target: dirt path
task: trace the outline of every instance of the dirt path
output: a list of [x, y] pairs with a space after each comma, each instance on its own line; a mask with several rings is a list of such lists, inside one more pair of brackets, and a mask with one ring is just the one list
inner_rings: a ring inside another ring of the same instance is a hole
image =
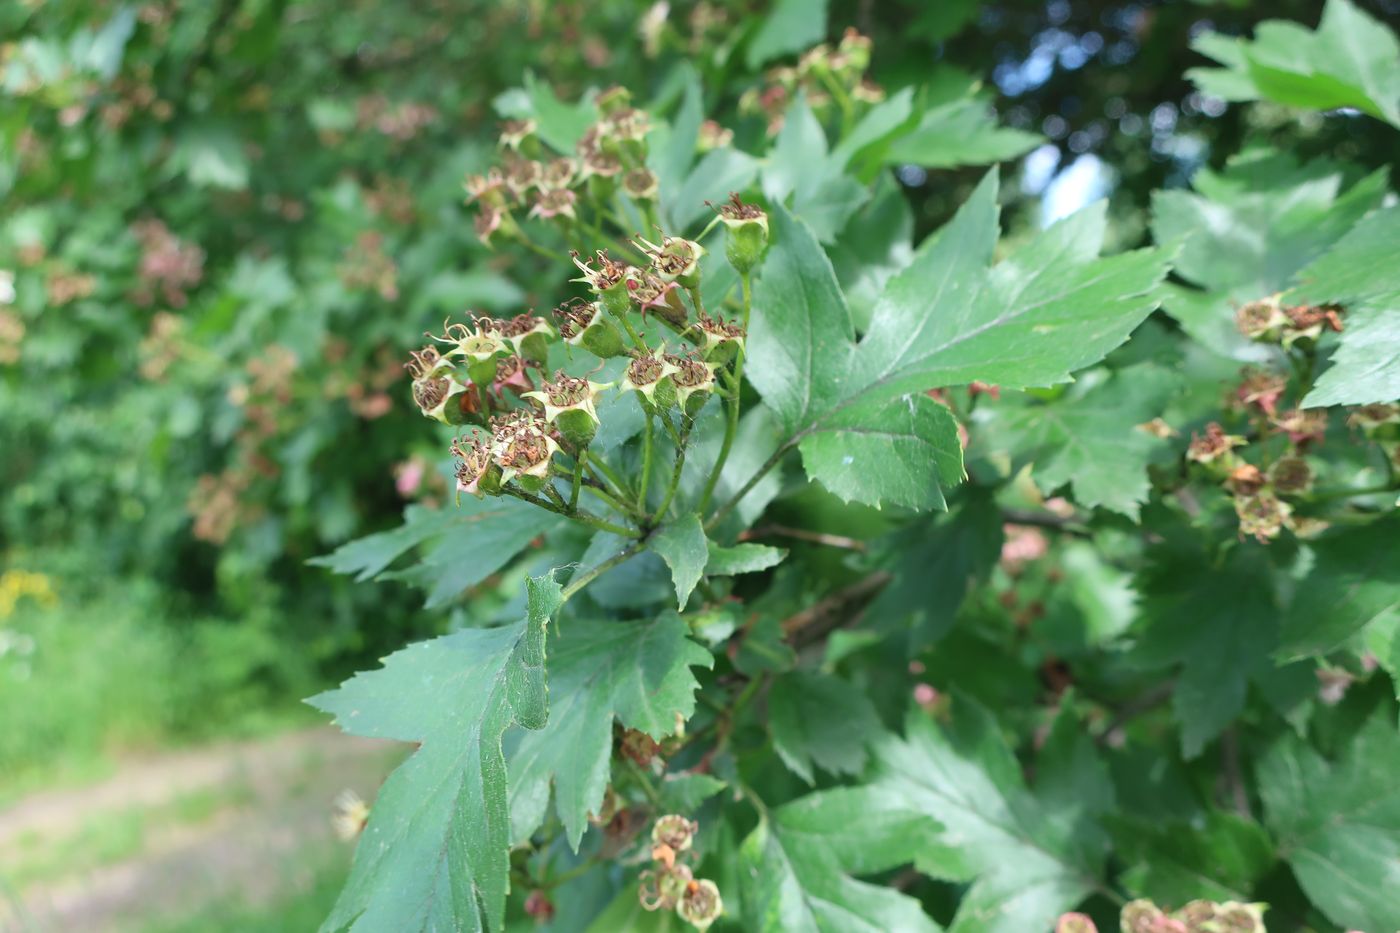
[[[225, 744], [132, 762], [109, 778], [91, 786], [33, 795], [0, 812], [0, 877], [30, 877], [15, 893], [0, 886], [0, 931], [118, 931], [201, 902], [228, 897], [255, 904], [274, 898], [296, 878], [302, 853], [323, 852], [331, 846], [330, 804], [339, 791], [349, 787], [368, 799], [404, 751], [387, 743], [351, 738], [325, 727], [258, 741]], [[112, 827], [135, 827], [123, 835]]]

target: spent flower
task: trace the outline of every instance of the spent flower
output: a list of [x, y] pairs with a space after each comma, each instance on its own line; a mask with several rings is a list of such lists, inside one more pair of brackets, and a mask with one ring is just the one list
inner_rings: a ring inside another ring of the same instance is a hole
[[602, 392], [611, 387], [611, 383], [595, 383], [585, 379], [568, 375], [562, 370], [557, 370], [552, 379], [544, 383], [539, 390], [523, 393], [523, 397], [540, 402], [546, 422], [554, 426], [566, 440], [579, 447], [587, 446], [592, 440], [600, 423], [595, 404]]
[[742, 275], [751, 271], [761, 260], [769, 239], [769, 226], [766, 212], [754, 205], [744, 203], [737, 193], [732, 193], [728, 200], [716, 208], [719, 218], [728, 230], [726, 254], [732, 266]]
[[1237, 310], [1235, 320], [1238, 331], [1251, 340], [1273, 342], [1278, 340], [1287, 321], [1276, 294], [1275, 296], [1246, 303]]
[[1188, 460], [1204, 464], [1212, 464], [1223, 460], [1227, 461], [1233, 457], [1232, 450], [1246, 444], [1245, 438], [1235, 435], [1227, 434], [1219, 423], [1212, 422], [1207, 427], [1203, 435], [1194, 435], [1186, 453]]
[[678, 369], [665, 358], [664, 345], [658, 350], [649, 350], [633, 359], [626, 369], [619, 385], [620, 391], [638, 391], [651, 404], [663, 409], [668, 409], [674, 405], [676, 400], [675, 387], [670, 378]]
[[700, 280], [699, 260], [707, 253], [704, 247], [696, 241], [663, 235], [659, 245], [640, 237], [636, 237], [636, 245], [650, 259], [652, 271], [665, 282], [676, 282], [686, 289], [698, 288]]
[[693, 879], [687, 884], [677, 909], [678, 916], [700, 930], [707, 930], [723, 913], [723, 904], [717, 885], [712, 881], [705, 879]]
[[622, 335], [615, 325], [605, 316], [600, 302], [587, 302], [580, 299], [574, 299], [554, 310], [559, 322], [559, 331], [566, 344], [584, 349], [601, 359], [619, 356], [625, 352]]

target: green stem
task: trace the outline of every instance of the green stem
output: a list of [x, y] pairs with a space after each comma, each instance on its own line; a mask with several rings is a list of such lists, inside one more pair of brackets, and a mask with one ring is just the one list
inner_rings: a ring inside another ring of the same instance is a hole
[[597, 867], [599, 861], [595, 858], [591, 858], [582, 863], [541, 881], [535, 886], [547, 889], [555, 888], [587, 873]]
[[675, 495], [679, 485], [684, 466], [688, 436], [688, 430], [685, 437], [678, 443], [673, 471], [669, 485], [665, 495], [655, 514], [655, 521], [662, 521]]
[[704, 313], [704, 307], [699, 288], [697, 287], [690, 287], [688, 291], [695, 309], [697, 316]]
[[553, 262], [559, 261], [560, 257], [546, 248], [536, 243], [522, 232], [517, 241], [539, 255]]
[[849, 94], [832, 73], [823, 71], [822, 76], [823, 82], [832, 92], [840, 108], [842, 116], [842, 125], [841, 132], [843, 137], [849, 134], [854, 125], [854, 106]]
[[627, 769], [641, 788], [649, 801], [658, 812], [662, 809], [662, 802], [659, 794], [645, 773], [637, 763], [630, 758], [621, 756]]
[[659, 415], [662, 425], [666, 430], [672, 441], [679, 447], [683, 445], [683, 441], [681, 435], [677, 430], [669, 412], [658, 408]]
[[776, 450], [773, 454], [737, 492], [713, 514], [705, 524], [705, 530], [709, 531], [723, 519], [757, 484], [782, 458], [794, 444], [794, 440], [790, 439]]
[[609, 532], [623, 537], [640, 538], [641, 532], [635, 529], [609, 522], [587, 513], [580, 511], [568, 517], [603, 531]]
[[585, 467], [587, 459], [587, 447], [579, 449], [573, 471], [569, 504], [570, 511], [576, 511]]
[[588, 469], [597, 477], [603, 477], [611, 486], [610, 492], [623, 499], [628, 491], [628, 484], [624, 482], [614, 469], [605, 461], [605, 460], [595, 456], [588, 461]]
[[614, 567], [629, 559], [642, 549], [644, 542], [638, 541], [633, 543], [621, 552], [574, 577], [568, 585], [564, 587], [561, 593], [562, 600], [566, 601], [594, 580]]
[[653, 451], [654, 417], [650, 405], [647, 405], [646, 422], [643, 438], [643, 457], [641, 473], [638, 486], [637, 508], [644, 515], [647, 511], [647, 491], [650, 477]]
[[634, 519], [638, 517], [635, 512], [635, 507], [600, 486], [590, 483], [585, 486], [590, 492], [618, 511]]
[[[728, 418], [721, 447], [701, 497], [699, 507], [702, 513], [708, 507], [721, 474], [732, 449], [737, 431], [741, 404], [742, 375], [744, 362], [744, 353], [741, 349], [735, 359], [733, 376], [730, 383], [732, 394], [728, 400], [727, 409]], [[741, 275], [741, 284], [743, 300], [742, 323], [747, 332], [751, 308], [751, 283], [749, 273]]]
[[741, 276], [742, 308], [742, 325], [746, 334], [749, 326], [752, 305], [751, 290], [751, 273], [746, 273]]
[[552, 482], [545, 484], [544, 491], [548, 498], [566, 514], [571, 514], [569, 507], [562, 496]]
[[632, 325], [626, 314], [613, 314], [613, 317], [617, 319], [622, 325], [625, 331], [635, 347], [644, 354], [650, 352], [644, 341]]
[[557, 505], [545, 499], [506, 486], [501, 489], [503, 494], [509, 495], [552, 512], [598, 529], [626, 537], [637, 538], [641, 537], [640, 531], [606, 521], [582, 510], [571, 511], [561, 504]]
[[1308, 501], [1318, 503], [1342, 499], [1382, 493], [1396, 491], [1396, 484], [1392, 480], [1385, 483], [1362, 488], [1321, 491], [1311, 496]]

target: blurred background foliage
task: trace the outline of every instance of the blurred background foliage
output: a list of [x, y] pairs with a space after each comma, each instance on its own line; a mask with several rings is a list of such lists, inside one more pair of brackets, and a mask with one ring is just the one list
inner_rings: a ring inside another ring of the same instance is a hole
[[[54, 745], [96, 755], [106, 746], [245, 727], [406, 641], [450, 624], [405, 587], [363, 587], [306, 563], [355, 537], [397, 525], [406, 503], [440, 504], [448, 497], [438, 439], [412, 411], [401, 361], [417, 335], [466, 308], [502, 313], [552, 305], [566, 276], [541, 277], [529, 258], [491, 252], [475, 238], [460, 181], [493, 159], [498, 119], [522, 105], [554, 108], [615, 83], [632, 87], [639, 104], [662, 110], [697, 73], [711, 113], [754, 152], [771, 127], [741, 99], [763, 93], [765, 69], [852, 25], [875, 38], [872, 76], [889, 90], [919, 83], [931, 100], [979, 112], [990, 103], [1004, 128], [988, 144], [1027, 154], [1008, 171], [1008, 227], [1029, 231], [1097, 196], [1110, 197], [1117, 246], [1146, 242], [1148, 197], [1257, 140], [1372, 168], [1388, 153], [1379, 121], [1308, 118], [1269, 105], [1235, 109], [1201, 95], [1181, 73], [1204, 60], [1189, 43], [1207, 29], [1245, 35], [1266, 16], [1316, 23], [1322, 3], [1303, 0], [1169, 2], [840, 0], [622, 2], [307, 0], [159, 0], [145, 3], [17, 0], [0, 5], [0, 266], [11, 301], [0, 306], [0, 490], [0, 708], [18, 708], [23, 690], [56, 698], [50, 711], [0, 738], [0, 772], [45, 760]], [[944, 167], [930, 154], [896, 169], [922, 233], [948, 217], [984, 169]], [[1400, 13], [1397, 0], [1361, 4], [1385, 21]]]

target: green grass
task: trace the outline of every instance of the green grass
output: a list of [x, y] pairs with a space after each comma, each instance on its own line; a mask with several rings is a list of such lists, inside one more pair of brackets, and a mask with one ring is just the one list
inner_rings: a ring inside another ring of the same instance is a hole
[[159, 919], [137, 928], [142, 933], [302, 933], [317, 929], [330, 912], [349, 871], [350, 859], [346, 847], [329, 845], [302, 853], [295, 863], [285, 866], [286, 885], [280, 895], [263, 904], [249, 906], [238, 896], [206, 902], [192, 912]]
[[0, 730], [0, 807], [31, 791], [90, 781], [106, 775], [115, 757], [220, 737], [260, 735], [324, 719], [299, 701], [319, 687], [301, 653], [283, 643], [276, 619], [252, 617], [234, 622], [217, 619], [183, 619], [172, 615], [147, 586], [125, 584], [109, 587], [92, 600], [46, 607], [24, 601], [0, 624], [10, 648], [0, 655], [0, 709], [5, 710], [5, 728]]

